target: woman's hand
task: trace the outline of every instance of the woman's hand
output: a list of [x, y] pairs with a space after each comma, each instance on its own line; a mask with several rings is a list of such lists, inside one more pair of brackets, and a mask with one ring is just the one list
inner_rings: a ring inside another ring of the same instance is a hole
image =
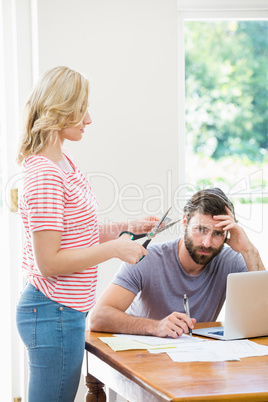
[[140, 260], [143, 256], [147, 254], [147, 251], [140, 243], [130, 240], [130, 235], [126, 234], [124, 234], [117, 239], [112, 242], [114, 242], [115, 250], [115, 257], [121, 259], [121, 260], [133, 265], [140, 261]]
[[[159, 218], [155, 216], [147, 216], [130, 222], [128, 226], [128, 231], [132, 232], [136, 234], [146, 233], [151, 231], [155, 225], [156, 225], [160, 218]], [[163, 224], [162, 224], [163, 226], [165, 225]]]
[[[128, 263], [133, 265], [140, 261], [141, 258], [147, 254], [147, 251], [140, 243], [130, 240], [130, 235], [124, 234], [115, 240], [115, 249], [116, 257]], [[132, 221], [128, 224], [127, 231], [137, 234], [140, 234], [150, 232], [160, 219], [154, 216], [148, 216], [143, 218]]]

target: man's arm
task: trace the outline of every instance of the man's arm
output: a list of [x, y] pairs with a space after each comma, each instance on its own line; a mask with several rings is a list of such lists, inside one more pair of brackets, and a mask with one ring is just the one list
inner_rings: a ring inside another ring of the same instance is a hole
[[214, 226], [221, 228], [225, 231], [229, 231], [230, 237], [225, 242], [235, 251], [241, 253], [244, 259], [246, 264], [249, 271], [265, 270], [265, 268], [258, 251], [256, 247], [251, 243], [246, 234], [243, 228], [237, 224], [231, 211], [226, 207], [227, 215], [220, 215], [212, 217], [219, 222]]
[[133, 334], [152, 335], [160, 337], [165, 337], [169, 335], [174, 338], [189, 332], [188, 327], [193, 328], [196, 319], [190, 319], [186, 314], [174, 312], [162, 320], [156, 320], [140, 317], [136, 317], [125, 313], [125, 312], [135, 298], [135, 294], [128, 290], [118, 285], [110, 284], [104, 292], [91, 312], [90, 317], [90, 327], [92, 331], [118, 333]]

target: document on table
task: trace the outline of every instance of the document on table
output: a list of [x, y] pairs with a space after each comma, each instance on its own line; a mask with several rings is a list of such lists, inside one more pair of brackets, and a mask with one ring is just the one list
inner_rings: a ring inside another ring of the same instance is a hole
[[[183, 362], [206, 361], [224, 361], [239, 360], [245, 357], [259, 356], [268, 355], [268, 346], [260, 345], [254, 342], [247, 340], [237, 340], [233, 341], [208, 341], [197, 344], [192, 343], [184, 346], [178, 345], [173, 349], [168, 351], [163, 349], [162, 352], [165, 351], [174, 362]], [[149, 350], [150, 353], [160, 353], [160, 350]]]
[[203, 340], [199, 338], [195, 338], [184, 334], [178, 338], [174, 339], [170, 337], [171, 338], [163, 338], [151, 336], [134, 335], [122, 334], [114, 334], [114, 336], [108, 337], [99, 337], [100, 340], [105, 343], [109, 346], [115, 351], [133, 350], [137, 349], [154, 350], [164, 350], [164, 352], [171, 349], [176, 348], [177, 344], [182, 344], [194, 342], [202, 342]]
[[163, 345], [167, 344], [170, 345], [174, 345], [188, 343], [204, 342], [206, 340], [197, 337], [193, 337], [185, 334], [183, 334], [177, 338], [165, 337], [165, 338], [153, 336], [142, 335], [120, 334], [114, 334], [114, 336], [125, 339], [130, 339], [150, 345]]
[[151, 336], [120, 334], [115, 334], [110, 337], [100, 337], [99, 339], [111, 347], [114, 351], [135, 350], [142, 349], [147, 350], [151, 353], [167, 353], [170, 358], [175, 362], [213, 361], [238, 361], [242, 358], [247, 357], [268, 355], [268, 346], [261, 345], [247, 339], [230, 341], [212, 340], [207, 340], [202, 338], [194, 337], [185, 334], [175, 339], [170, 337], [164, 338]]
[[108, 345], [114, 351], [123, 351], [128, 350], [143, 349], [147, 350], [148, 349], [148, 345], [132, 340], [131, 339], [127, 340], [123, 339], [112, 336], [110, 337], [99, 337], [100, 340]]

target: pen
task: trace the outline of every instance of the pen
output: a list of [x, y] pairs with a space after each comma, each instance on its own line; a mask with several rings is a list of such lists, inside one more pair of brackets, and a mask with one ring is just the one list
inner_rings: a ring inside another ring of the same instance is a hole
[[[187, 294], [184, 294], [184, 307], [186, 314], [190, 317], [189, 303], [188, 302]], [[189, 328], [189, 335], [192, 336], [192, 330], [193, 329]]]

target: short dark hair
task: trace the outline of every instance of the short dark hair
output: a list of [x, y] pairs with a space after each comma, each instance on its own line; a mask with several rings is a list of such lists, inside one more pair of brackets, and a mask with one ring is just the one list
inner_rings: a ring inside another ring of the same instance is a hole
[[235, 220], [235, 212], [233, 203], [229, 200], [225, 193], [219, 188], [214, 188], [210, 189], [201, 190], [194, 194], [190, 200], [186, 204], [183, 211], [186, 217], [188, 223], [196, 211], [203, 214], [212, 216], [217, 215], [226, 215], [227, 213], [225, 207], [227, 206], [234, 216]]

